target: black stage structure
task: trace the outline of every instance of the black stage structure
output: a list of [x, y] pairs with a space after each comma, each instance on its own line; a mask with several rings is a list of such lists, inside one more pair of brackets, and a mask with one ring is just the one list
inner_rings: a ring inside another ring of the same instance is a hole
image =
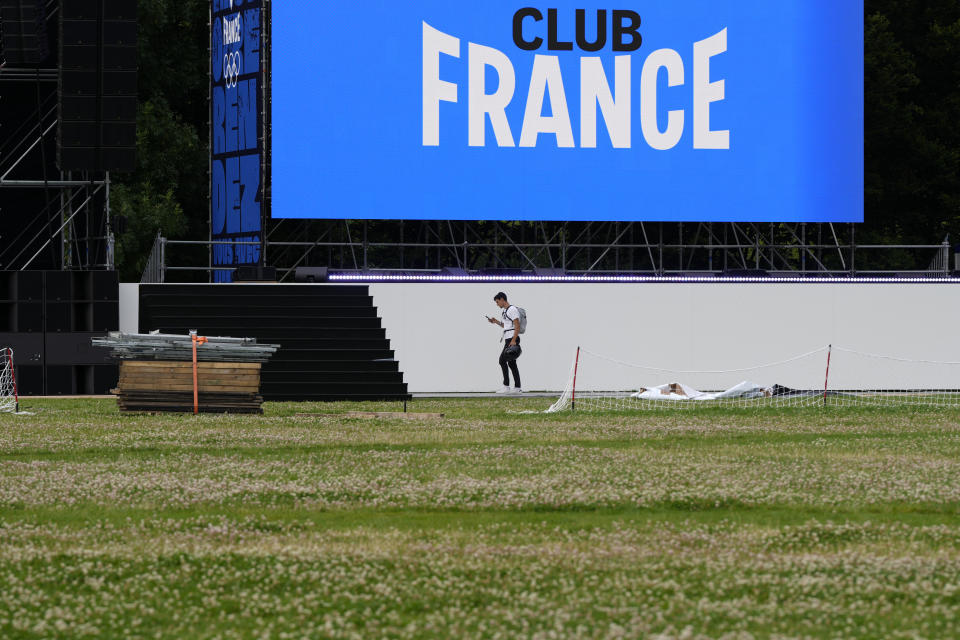
[[124, 221], [112, 219], [110, 208], [111, 170], [131, 171], [134, 167], [137, 98], [136, 3], [91, 2], [87, 0], [0, 0], [0, 18], [4, 27], [3, 63], [0, 67], [0, 195], [0, 269], [114, 270], [114, 234]]
[[13, 349], [19, 389], [23, 395], [104, 394], [117, 384], [116, 366], [100, 351], [91, 347], [91, 338], [119, 328], [119, 288], [113, 249], [117, 222], [110, 213], [111, 170], [133, 170], [136, 126], [137, 35], [136, 4], [80, 0], [0, 0], [0, 21], [4, 30], [0, 66], [0, 257], [0, 343]]

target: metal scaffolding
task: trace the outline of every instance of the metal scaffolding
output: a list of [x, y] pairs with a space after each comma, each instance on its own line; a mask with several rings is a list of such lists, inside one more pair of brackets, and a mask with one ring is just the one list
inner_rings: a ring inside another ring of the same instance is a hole
[[[654, 275], [752, 273], [837, 276], [906, 274], [937, 277], [949, 276], [955, 265], [949, 237], [937, 245], [890, 245], [856, 244], [856, 225], [821, 223], [751, 223], [565, 222], [361, 221], [274, 220], [268, 225], [262, 249], [265, 265], [276, 267], [280, 281], [292, 281], [297, 267], [324, 267], [342, 273], [397, 272], [401, 273], [496, 274], [542, 273], [587, 274], [639, 274]], [[210, 247], [209, 241], [176, 241], [158, 237], [151, 263], [153, 274], [166, 273], [166, 278], [207, 280], [212, 269], [205, 264]], [[221, 240], [213, 244], [249, 244]]]
[[5, 228], [5, 237], [0, 238], [0, 270], [22, 270], [33, 268], [93, 270], [114, 268], [114, 240], [111, 228], [109, 173], [65, 172], [55, 169], [57, 110], [57, 86], [58, 70], [54, 68], [1, 68], [0, 72], [0, 87], [4, 97], [15, 96], [21, 108], [30, 97], [35, 100], [35, 108], [20, 110], [17, 121], [4, 121], [6, 131], [0, 148], [0, 210]]

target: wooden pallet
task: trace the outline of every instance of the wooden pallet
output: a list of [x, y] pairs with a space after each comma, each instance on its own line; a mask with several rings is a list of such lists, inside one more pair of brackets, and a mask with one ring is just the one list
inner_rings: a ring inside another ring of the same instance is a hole
[[[193, 412], [193, 362], [155, 361], [134, 361], [126, 360], [120, 362], [119, 382], [116, 390], [120, 411], [136, 411]], [[260, 363], [216, 362], [198, 362], [197, 367], [198, 411], [224, 413], [262, 413], [262, 397], [260, 393]]]

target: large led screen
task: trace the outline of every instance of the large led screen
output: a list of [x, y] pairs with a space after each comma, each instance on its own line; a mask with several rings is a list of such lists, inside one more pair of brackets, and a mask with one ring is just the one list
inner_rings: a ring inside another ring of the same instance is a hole
[[863, 0], [652, 0], [616, 3], [557, 0], [539, 6], [506, 0], [374, 0], [360, 3], [325, 0], [272, 2], [272, 216], [284, 218], [625, 221], [761, 221], [854, 222], [863, 220]]

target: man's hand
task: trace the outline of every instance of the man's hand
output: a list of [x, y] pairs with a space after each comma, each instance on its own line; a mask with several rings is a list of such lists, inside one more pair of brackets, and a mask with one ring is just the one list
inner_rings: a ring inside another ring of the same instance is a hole
[[487, 319], [489, 323], [495, 324], [499, 324], [501, 323], [494, 318], [488, 316]]
[[517, 343], [515, 338], [511, 340], [509, 344], [511, 346], [516, 346]]

